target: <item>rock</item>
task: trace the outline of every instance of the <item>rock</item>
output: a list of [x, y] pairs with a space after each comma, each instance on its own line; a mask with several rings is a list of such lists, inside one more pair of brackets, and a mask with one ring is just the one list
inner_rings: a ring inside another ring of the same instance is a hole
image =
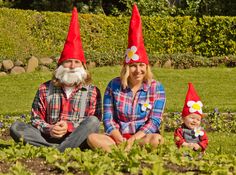
[[2, 64], [4, 69], [5, 70], [9, 70], [13, 68], [14, 66], [13, 62], [10, 60], [3, 60]]
[[0, 71], [2, 67], [2, 63], [0, 63]]
[[49, 58], [40, 58], [39, 61], [40, 64], [43, 65], [50, 65], [53, 61], [53, 59]]
[[0, 76], [6, 76], [8, 74], [5, 72], [0, 72]]
[[161, 64], [159, 60], [155, 62], [157, 63], [154, 64], [154, 67], [156, 67], [160, 68], [161, 66]]
[[12, 68], [10, 73], [13, 74], [18, 74], [25, 73], [25, 69], [24, 68], [19, 66], [16, 66]]
[[14, 63], [15, 66], [23, 66], [24, 65], [22, 61], [18, 60], [17, 59]]
[[40, 66], [40, 71], [45, 72], [50, 72], [49, 68], [45, 66]]
[[164, 63], [163, 68], [172, 68], [172, 64], [171, 60], [168, 60]]
[[96, 63], [94, 62], [89, 62], [87, 65], [88, 68], [95, 68], [96, 67]]
[[29, 59], [26, 69], [27, 74], [28, 72], [32, 72], [35, 71], [35, 70], [38, 66], [39, 62], [37, 58], [33, 56]]

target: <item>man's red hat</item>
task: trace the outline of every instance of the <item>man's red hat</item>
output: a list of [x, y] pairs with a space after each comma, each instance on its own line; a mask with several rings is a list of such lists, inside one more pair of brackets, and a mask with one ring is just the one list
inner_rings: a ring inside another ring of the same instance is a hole
[[149, 64], [148, 58], [144, 44], [142, 32], [142, 24], [140, 15], [136, 4], [133, 5], [132, 16], [130, 22], [129, 28], [128, 39], [128, 48], [126, 52], [125, 59], [125, 64], [138, 63], [142, 63]]
[[86, 63], [86, 59], [85, 59], [80, 36], [80, 29], [79, 25], [77, 9], [76, 10], [75, 6], [72, 12], [72, 16], [71, 18], [69, 30], [66, 41], [64, 45], [64, 48], [61, 54], [61, 56], [58, 62], [58, 66], [59, 65], [64, 61], [70, 59], [75, 59], [79, 60], [84, 63]]
[[189, 115], [189, 114], [193, 114], [194, 113], [200, 115], [201, 117], [203, 116], [202, 113], [202, 107], [203, 105], [201, 101], [200, 100], [200, 99], [195, 90], [192, 83], [188, 83], [188, 91], [186, 95], [185, 103], [182, 111], [182, 117], [185, 117]]

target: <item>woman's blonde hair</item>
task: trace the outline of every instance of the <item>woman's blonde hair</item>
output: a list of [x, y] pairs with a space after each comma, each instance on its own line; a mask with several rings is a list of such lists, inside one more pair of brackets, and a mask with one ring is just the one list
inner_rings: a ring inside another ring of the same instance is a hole
[[[86, 64], [82, 63], [85, 70], [87, 74], [87, 76], [82, 83], [84, 85], [89, 85], [92, 81], [92, 79], [90, 74], [87, 68]], [[60, 82], [60, 80], [55, 77], [56, 71], [58, 69], [55, 69], [52, 76], [52, 81], [53, 85], [58, 87], [62, 87], [63, 84]], [[78, 84], [75, 84], [76, 87]], [[57, 68], [60, 66], [59, 64]]]
[[[121, 70], [120, 76], [122, 88], [126, 88], [128, 87], [129, 75], [129, 64], [125, 64], [125, 66], [124, 64]], [[152, 73], [150, 65], [147, 65], [147, 66], [146, 70], [147, 68], [146, 74], [143, 80], [143, 81], [148, 83], [149, 84], [150, 84], [153, 78], [153, 73]]]

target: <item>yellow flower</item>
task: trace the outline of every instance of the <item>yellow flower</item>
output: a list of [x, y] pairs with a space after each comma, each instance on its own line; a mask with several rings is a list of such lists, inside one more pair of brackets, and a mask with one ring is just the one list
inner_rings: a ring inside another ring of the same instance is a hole
[[189, 111], [190, 113], [199, 112], [201, 115], [202, 113], [202, 107], [203, 105], [201, 101], [196, 101], [198, 102], [192, 101], [188, 101], [187, 104], [188, 108], [189, 106]]
[[135, 61], [139, 59], [139, 56], [136, 54], [135, 54], [137, 50], [137, 47], [136, 46], [132, 46], [132, 47], [127, 49], [126, 54], [126, 63], [129, 63], [131, 61], [129, 60], [134, 60]]
[[197, 127], [199, 128], [195, 128], [194, 131], [195, 137], [203, 136], [204, 134], [204, 133], [201, 128], [202, 127]]
[[152, 105], [147, 102], [146, 102], [142, 105], [142, 109], [141, 107], [142, 111], [146, 111], [147, 109], [151, 109], [152, 107]]

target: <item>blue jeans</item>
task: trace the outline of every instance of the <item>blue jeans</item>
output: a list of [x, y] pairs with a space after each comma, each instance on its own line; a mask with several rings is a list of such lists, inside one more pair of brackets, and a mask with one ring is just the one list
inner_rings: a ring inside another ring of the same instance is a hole
[[91, 117], [88, 117], [83, 121], [80, 124], [72, 133], [68, 134], [67, 133], [64, 137], [57, 139], [58, 138], [53, 138], [40, 132], [37, 128], [33, 127], [32, 125], [17, 121], [13, 123], [11, 127], [10, 128], [10, 134], [13, 139], [17, 142], [19, 142], [22, 138], [24, 143], [27, 143], [36, 146], [42, 146], [55, 147], [61, 152], [65, 152], [63, 151], [67, 148], [73, 148], [80, 147], [81, 149], [88, 148], [89, 148], [86, 142], [87, 140], [88, 135], [92, 133], [98, 133], [99, 129], [100, 122], [97, 117], [93, 116], [89, 116]]

